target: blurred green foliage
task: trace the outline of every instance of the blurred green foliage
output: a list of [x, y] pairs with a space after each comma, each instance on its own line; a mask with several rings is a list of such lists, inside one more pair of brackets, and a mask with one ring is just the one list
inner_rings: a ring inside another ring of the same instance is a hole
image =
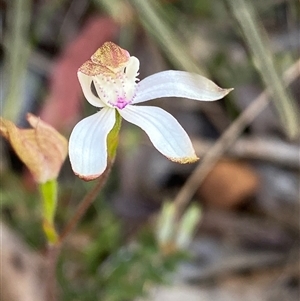
[[[60, 261], [59, 274], [59, 281], [62, 286], [63, 300], [84, 300], [88, 301], [97, 300], [113, 301], [132, 300], [137, 296], [145, 295], [147, 291], [152, 285], [162, 283], [167, 283], [167, 278], [181, 260], [187, 256], [179, 252], [170, 256], [163, 256], [157, 246], [152, 229], [146, 226], [142, 227], [133, 241], [124, 244], [122, 236], [124, 225], [111, 211], [110, 207], [102, 200], [98, 199], [94, 205], [95, 213], [90, 214], [95, 217], [84, 223], [82, 227], [85, 234], [89, 233], [89, 243], [82, 248], [75, 252], [67, 247], [62, 256]], [[71, 263], [75, 269], [73, 281], [72, 282], [65, 272]], [[76, 267], [74, 267], [74, 262], [77, 262]]]
[[147, 289], [151, 288], [154, 284], [166, 284], [168, 275], [174, 270], [179, 261], [186, 257], [181, 254], [176, 254], [171, 256], [165, 257], [160, 254], [152, 234], [149, 230], [143, 230], [137, 238], [138, 242], [134, 242], [126, 246], [120, 247], [118, 240], [118, 235], [120, 228], [116, 233], [118, 223], [112, 216], [108, 228], [101, 228], [102, 234], [88, 246], [83, 252], [84, 263], [86, 262], [85, 268], [80, 271], [80, 277], [77, 285], [68, 281], [63, 273], [64, 267], [70, 259], [65, 253], [61, 260], [61, 267], [60, 281], [63, 285], [64, 290], [63, 295], [63, 300], [78, 300], [91, 301], [95, 300], [117, 301], [132, 300], [137, 296], [147, 295]]
[[[83, 18], [97, 10], [102, 13], [106, 10], [118, 20], [118, 15], [111, 13], [122, 3], [130, 6], [134, 13], [132, 20], [123, 26], [120, 39], [129, 43], [138, 43], [137, 28], [142, 28], [164, 55], [167, 64], [175, 68], [209, 74], [223, 87], [235, 87], [246, 84], [253, 83], [265, 88], [271, 88], [274, 75], [281, 86], [280, 71], [298, 59], [298, 48], [284, 47], [276, 51], [271, 48], [271, 54], [262, 47], [257, 57], [258, 46], [251, 41], [248, 29], [242, 26], [242, 20], [232, 18], [232, 14], [236, 16], [235, 1], [185, 0], [170, 1], [164, 0], [130, 0], [126, 1], [94, 0], [84, 9]], [[152, 228], [140, 229], [130, 243], [124, 241], [123, 224], [105, 201], [110, 199], [110, 193], [119, 185], [114, 174], [108, 184], [108, 188], [95, 202], [74, 236], [74, 241], [67, 244], [60, 259], [59, 268], [59, 281], [64, 301], [78, 300], [125, 301], [146, 293], [153, 284], [166, 282], [169, 274], [184, 257], [181, 253], [166, 257], [159, 252]], [[23, 83], [32, 49], [38, 52], [42, 32], [49, 24], [49, 20], [55, 15], [61, 14], [63, 21], [75, 0], [46, 1], [39, 10], [34, 10], [31, 1], [12, 0], [7, 2], [7, 13], [3, 47], [5, 55], [4, 70], [7, 81], [2, 113], [16, 120], [22, 106]], [[1, 211], [3, 219], [19, 232], [34, 249], [43, 250], [45, 242], [41, 226], [39, 194], [26, 190], [20, 176], [9, 167], [1, 170]], [[271, 34], [282, 30], [278, 25], [278, 19], [283, 13], [287, 28], [283, 30], [296, 28], [299, 9], [297, 0], [285, 1], [260, 1], [256, 0], [251, 2], [261, 23], [260, 27], [271, 40]], [[59, 229], [71, 215], [78, 201], [91, 186], [91, 183], [83, 183], [79, 179], [69, 180], [62, 179], [61, 183], [57, 217], [56, 222]], [[292, 97], [287, 94], [285, 90], [281, 90], [281, 96], [277, 95], [278, 113], [285, 121], [287, 117], [290, 123], [289, 128], [297, 127]], [[231, 94], [225, 101], [226, 112], [232, 119], [240, 113], [235, 100]], [[253, 58], [263, 60], [265, 55], [271, 56], [272, 72], [267, 72], [261, 67], [257, 73]], [[62, 47], [60, 38], [55, 35], [53, 48], [58, 49]], [[232, 54], [235, 49], [239, 50], [236, 57]], [[252, 56], [248, 53], [251, 48]]]
[[41, 225], [41, 211], [39, 195], [34, 191], [32, 192], [28, 191], [24, 188], [24, 184], [21, 180], [19, 176], [11, 172], [6, 172], [5, 175], [1, 175], [0, 187], [1, 203], [1, 217], [6, 221], [23, 236], [30, 246], [36, 249], [44, 249], [45, 241]]

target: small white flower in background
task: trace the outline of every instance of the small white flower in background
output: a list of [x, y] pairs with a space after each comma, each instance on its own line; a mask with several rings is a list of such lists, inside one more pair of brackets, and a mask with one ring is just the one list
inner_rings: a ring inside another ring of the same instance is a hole
[[[69, 156], [74, 173], [85, 180], [92, 180], [100, 176], [107, 167], [107, 137], [116, 122], [116, 111], [126, 120], [138, 126], [146, 132], [155, 148], [172, 161], [183, 163], [189, 163], [194, 162], [198, 159], [196, 155], [191, 142], [187, 134], [175, 118], [163, 109], [151, 106], [137, 106], [135, 105], [152, 99], [167, 97], [178, 97], [208, 101], [220, 99], [233, 89], [222, 89], [203, 76], [186, 72], [169, 70], [154, 74], [140, 81], [138, 80], [139, 60], [120, 47], [111, 42], [106, 42], [91, 58], [78, 69], [78, 77], [84, 94], [87, 100], [91, 105], [101, 108], [100, 111], [82, 120], [74, 128], [69, 139]], [[97, 97], [92, 91], [92, 83], [97, 93]]]

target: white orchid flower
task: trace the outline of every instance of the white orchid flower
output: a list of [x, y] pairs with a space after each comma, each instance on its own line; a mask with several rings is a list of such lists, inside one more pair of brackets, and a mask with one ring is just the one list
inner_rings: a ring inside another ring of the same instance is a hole
[[[155, 148], [170, 160], [181, 163], [189, 163], [194, 162], [198, 159], [188, 135], [175, 118], [163, 109], [152, 106], [138, 106], [135, 105], [153, 99], [165, 97], [178, 97], [208, 101], [219, 100], [233, 89], [222, 89], [205, 77], [187, 72], [170, 70], [157, 73], [138, 81], [139, 60], [120, 47], [111, 42], [106, 42], [91, 58], [78, 69], [78, 78], [85, 97], [90, 104], [101, 109], [96, 113], [82, 120], [74, 127], [69, 140], [69, 156], [74, 173], [84, 180], [92, 180], [100, 176], [107, 167], [107, 136], [115, 125], [117, 113], [127, 121], [136, 125], [145, 131]], [[92, 92], [92, 84], [96, 90], [97, 96]]]

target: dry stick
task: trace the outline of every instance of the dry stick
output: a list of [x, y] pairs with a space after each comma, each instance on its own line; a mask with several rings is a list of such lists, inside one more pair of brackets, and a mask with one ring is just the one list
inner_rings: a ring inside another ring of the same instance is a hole
[[64, 242], [66, 238], [75, 228], [80, 220], [86, 212], [91, 205], [102, 188], [106, 182], [111, 170], [112, 164], [112, 162], [109, 162], [107, 167], [103, 174], [102, 174], [98, 180], [98, 182], [90, 192], [86, 195], [77, 208], [73, 216], [63, 230], [60, 235], [57, 244], [60, 245]]
[[[269, 94], [267, 89], [257, 97], [229, 127], [216, 142], [205, 156], [182, 187], [174, 200], [174, 204], [176, 208], [177, 217], [179, 217], [183, 212], [185, 208], [195, 193], [200, 184], [201, 184], [207, 175], [215, 165], [219, 159], [229, 147], [233, 144], [245, 127], [253, 121], [256, 117], [269, 103], [268, 94]], [[285, 85], [287, 86], [299, 76], [300, 70], [300, 59], [284, 72], [283, 79]]]
[[[242, 138], [238, 139], [226, 152], [228, 156], [236, 158], [242, 158], [266, 161], [288, 167], [296, 168], [300, 168], [299, 153], [299, 147], [298, 145], [285, 142], [279, 139], [275, 139], [269, 138], [263, 136], [254, 137]], [[215, 144], [210, 140], [196, 138], [192, 138], [194, 148], [199, 157], [206, 154], [211, 148]]]

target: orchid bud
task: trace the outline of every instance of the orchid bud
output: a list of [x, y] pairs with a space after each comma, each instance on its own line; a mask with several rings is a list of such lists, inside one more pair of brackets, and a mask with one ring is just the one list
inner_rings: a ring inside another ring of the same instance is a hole
[[156, 234], [159, 245], [163, 253], [167, 255], [180, 251], [186, 250], [193, 238], [194, 233], [197, 225], [201, 217], [201, 211], [197, 206], [193, 205], [187, 208], [182, 217], [177, 221], [177, 213], [176, 208], [174, 203], [169, 202], [165, 202], [162, 209], [159, 217], [157, 230]]

